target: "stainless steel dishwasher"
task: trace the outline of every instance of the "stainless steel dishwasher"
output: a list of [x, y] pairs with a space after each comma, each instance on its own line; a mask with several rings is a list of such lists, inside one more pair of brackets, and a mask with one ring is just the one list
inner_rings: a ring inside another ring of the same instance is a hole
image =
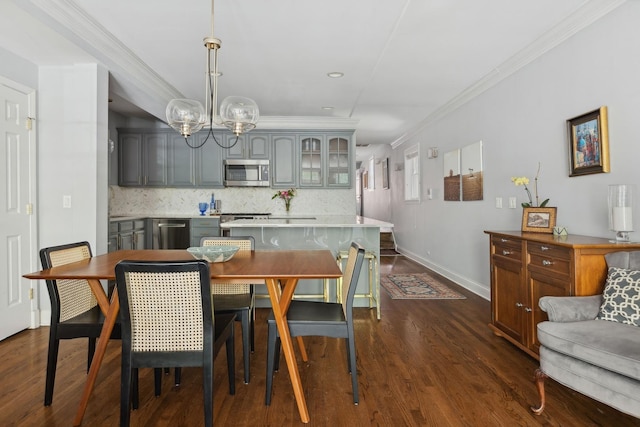
[[152, 229], [152, 249], [187, 249], [190, 245], [190, 219], [160, 218], [160, 219], [151, 219]]

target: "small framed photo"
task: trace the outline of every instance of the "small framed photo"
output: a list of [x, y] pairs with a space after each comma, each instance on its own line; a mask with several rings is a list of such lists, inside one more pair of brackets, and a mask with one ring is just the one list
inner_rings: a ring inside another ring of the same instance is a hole
[[568, 135], [570, 150], [570, 177], [599, 173], [606, 173], [610, 172], [609, 159], [608, 126], [607, 109], [608, 107], [604, 106], [598, 109], [574, 118], [567, 121]]
[[527, 232], [552, 233], [556, 223], [556, 207], [525, 207], [523, 210], [522, 231]]

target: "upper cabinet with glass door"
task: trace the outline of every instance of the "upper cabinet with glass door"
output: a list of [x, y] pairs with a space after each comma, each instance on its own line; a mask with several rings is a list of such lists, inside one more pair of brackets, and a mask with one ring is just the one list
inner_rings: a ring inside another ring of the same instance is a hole
[[300, 187], [335, 187], [350, 188], [353, 170], [351, 166], [352, 146], [352, 134], [344, 133], [315, 133], [313, 134], [299, 134], [300, 148], [300, 175], [299, 179]]
[[350, 187], [351, 179], [351, 173], [350, 140], [347, 136], [341, 135], [333, 136], [329, 135], [327, 143], [328, 151], [327, 180], [327, 186], [331, 187], [335, 186], [346, 187]]
[[321, 187], [324, 185], [323, 168], [324, 159], [323, 152], [323, 147], [325, 139], [323, 135], [301, 135], [300, 154], [300, 177], [299, 181], [301, 187]]

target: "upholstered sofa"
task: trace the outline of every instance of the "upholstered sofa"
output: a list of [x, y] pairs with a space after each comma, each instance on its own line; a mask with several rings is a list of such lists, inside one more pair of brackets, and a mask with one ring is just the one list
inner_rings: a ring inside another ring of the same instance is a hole
[[570, 388], [628, 414], [640, 418], [640, 319], [638, 319], [640, 302], [640, 270], [640, 251], [611, 253], [605, 256], [608, 268], [607, 282], [602, 295], [579, 297], [542, 297], [539, 301], [540, 308], [547, 313], [549, 320], [537, 324], [538, 338], [540, 342], [540, 367], [536, 372], [536, 382], [540, 398], [540, 405], [531, 409], [539, 415], [545, 408], [544, 380], [549, 377]]

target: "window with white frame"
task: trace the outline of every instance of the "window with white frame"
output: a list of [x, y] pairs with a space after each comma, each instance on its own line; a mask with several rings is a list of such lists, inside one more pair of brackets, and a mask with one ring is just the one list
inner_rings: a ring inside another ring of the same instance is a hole
[[405, 201], [420, 201], [420, 163], [419, 146], [417, 145], [405, 150], [404, 157], [405, 184], [405, 193], [404, 197]]

